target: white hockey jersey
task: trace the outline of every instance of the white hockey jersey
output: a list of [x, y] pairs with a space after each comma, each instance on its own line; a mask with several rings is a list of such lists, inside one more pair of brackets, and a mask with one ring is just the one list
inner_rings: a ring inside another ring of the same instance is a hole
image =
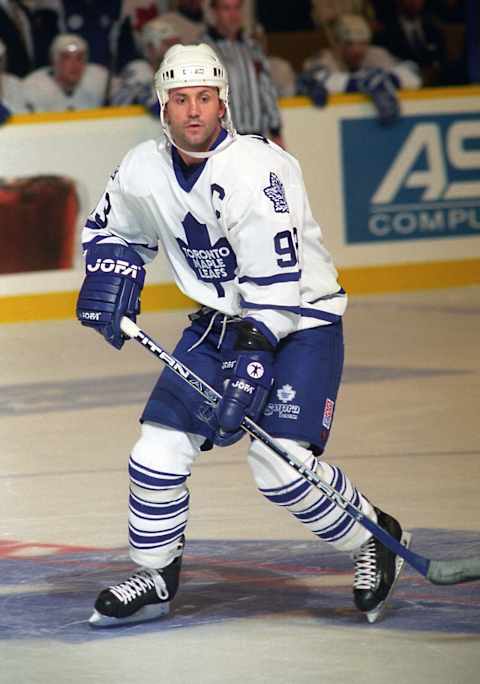
[[[312, 216], [299, 164], [290, 154], [259, 136], [237, 136], [229, 146], [199, 164], [188, 174], [176, 150], [164, 141], [149, 140], [132, 149], [109, 180], [105, 193], [87, 221], [83, 236], [84, 247], [92, 243], [117, 242], [132, 246], [146, 262], [154, 257], [160, 244], [168, 259], [177, 285], [183, 293], [202, 304], [229, 315], [254, 317], [278, 339], [297, 330], [336, 322], [346, 309], [346, 296], [337, 282], [337, 273], [322, 240], [321, 229]], [[227, 137], [226, 131], [222, 130], [217, 145]]]
[[0, 102], [10, 110], [13, 114], [22, 113], [29, 111], [26, 103], [23, 85], [21, 80], [15, 76], [7, 73], [0, 73]]
[[154, 77], [155, 73], [151, 65], [145, 60], [137, 59], [127, 64], [122, 71], [120, 75], [116, 80], [111, 96], [111, 104], [115, 106], [120, 106], [134, 104], [149, 106], [154, 104], [156, 100], [156, 95], [154, 87]]
[[364, 58], [357, 72], [350, 72], [348, 65], [342, 59], [338, 52], [328, 49], [323, 50], [320, 55], [309, 58], [303, 64], [304, 71], [313, 71], [318, 80], [322, 82], [330, 93], [338, 93], [345, 92], [351, 77], [363, 70], [380, 69], [397, 77], [401, 88], [408, 89], [419, 89], [423, 83], [416, 67], [412, 62], [400, 61], [385, 49], [371, 44], [367, 50]]
[[70, 93], [65, 93], [54, 79], [52, 70], [46, 67], [36, 70], [24, 79], [25, 96], [28, 104], [34, 112], [56, 112], [86, 109], [101, 107], [104, 103], [107, 92], [108, 82], [108, 72], [106, 68], [97, 64], [87, 64], [83, 76], [75, 89]]

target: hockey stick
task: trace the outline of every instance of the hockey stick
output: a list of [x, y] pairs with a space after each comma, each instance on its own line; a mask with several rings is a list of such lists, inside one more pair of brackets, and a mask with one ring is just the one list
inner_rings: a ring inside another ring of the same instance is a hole
[[[319, 478], [317, 474], [308, 468], [295, 456], [287, 451], [274, 439], [253, 421], [246, 416], [241, 426], [244, 430], [267, 446], [278, 456], [292, 467], [303, 478], [317, 487], [328, 499], [336, 504], [368, 531], [391, 551], [405, 560], [416, 570], [433, 584], [444, 585], [456, 584], [480, 579], [480, 558], [441, 560], [429, 559], [408, 549], [372, 520], [329, 484]], [[124, 316], [121, 321], [121, 329], [128, 337], [136, 340], [151, 353], [166, 364], [169, 368], [206, 399], [213, 407], [221, 399], [221, 395], [187, 367], [168, 353], [134, 323]]]

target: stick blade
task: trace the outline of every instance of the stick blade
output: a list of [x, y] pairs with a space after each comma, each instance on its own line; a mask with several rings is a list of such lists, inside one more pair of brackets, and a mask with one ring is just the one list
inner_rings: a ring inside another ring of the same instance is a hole
[[431, 559], [426, 577], [431, 582], [438, 585], [450, 585], [480, 580], [480, 558], [470, 558], [468, 559], [432, 560]]

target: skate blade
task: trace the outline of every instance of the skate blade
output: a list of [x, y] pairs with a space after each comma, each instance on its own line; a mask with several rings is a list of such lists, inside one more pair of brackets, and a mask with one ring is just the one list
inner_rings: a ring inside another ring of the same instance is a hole
[[[403, 558], [397, 555], [396, 558], [396, 570], [395, 579], [391, 586], [388, 594], [384, 600], [374, 609], [366, 613], [366, 616], [369, 623], [372, 624], [379, 620], [383, 614], [387, 605], [389, 599], [394, 589], [405, 562]], [[410, 532], [403, 532], [401, 540], [401, 543], [404, 547], [409, 548], [412, 536]]]
[[154, 620], [168, 614], [170, 607], [169, 602], [165, 602], [160, 604], [154, 604], [146, 606], [132, 615], [124, 618], [117, 618], [104, 615], [95, 610], [89, 620], [89, 624], [95, 628], [108, 628], [121, 626], [127, 624], [140, 623]]

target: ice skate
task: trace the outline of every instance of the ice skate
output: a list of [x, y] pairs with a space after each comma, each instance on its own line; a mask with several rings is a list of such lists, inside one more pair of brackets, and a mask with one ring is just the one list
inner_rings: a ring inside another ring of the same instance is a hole
[[135, 623], [153, 620], [168, 614], [171, 601], [177, 593], [182, 559], [179, 555], [171, 564], [164, 568], [159, 570], [147, 568], [141, 568], [125, 581], [101, 591], [95, 603], [95, 609], [89, 621], [90, 625], [94, 627], [111, 627], [128, 623]]
[[[378, 540], [372, 536], [353, 556], [355, 567], [355, 574], [353, 587], [354, 603], [359, 610], [365, 613], [370, 624], [376, 622], [384, 612], [386, 604], [398, 578], [405, 560], [388, 549]], [[378, 524], [403, 545], [408, 548], [412, 534], [403, 531], [399, 523], [391, 516], [376, 508]]]

